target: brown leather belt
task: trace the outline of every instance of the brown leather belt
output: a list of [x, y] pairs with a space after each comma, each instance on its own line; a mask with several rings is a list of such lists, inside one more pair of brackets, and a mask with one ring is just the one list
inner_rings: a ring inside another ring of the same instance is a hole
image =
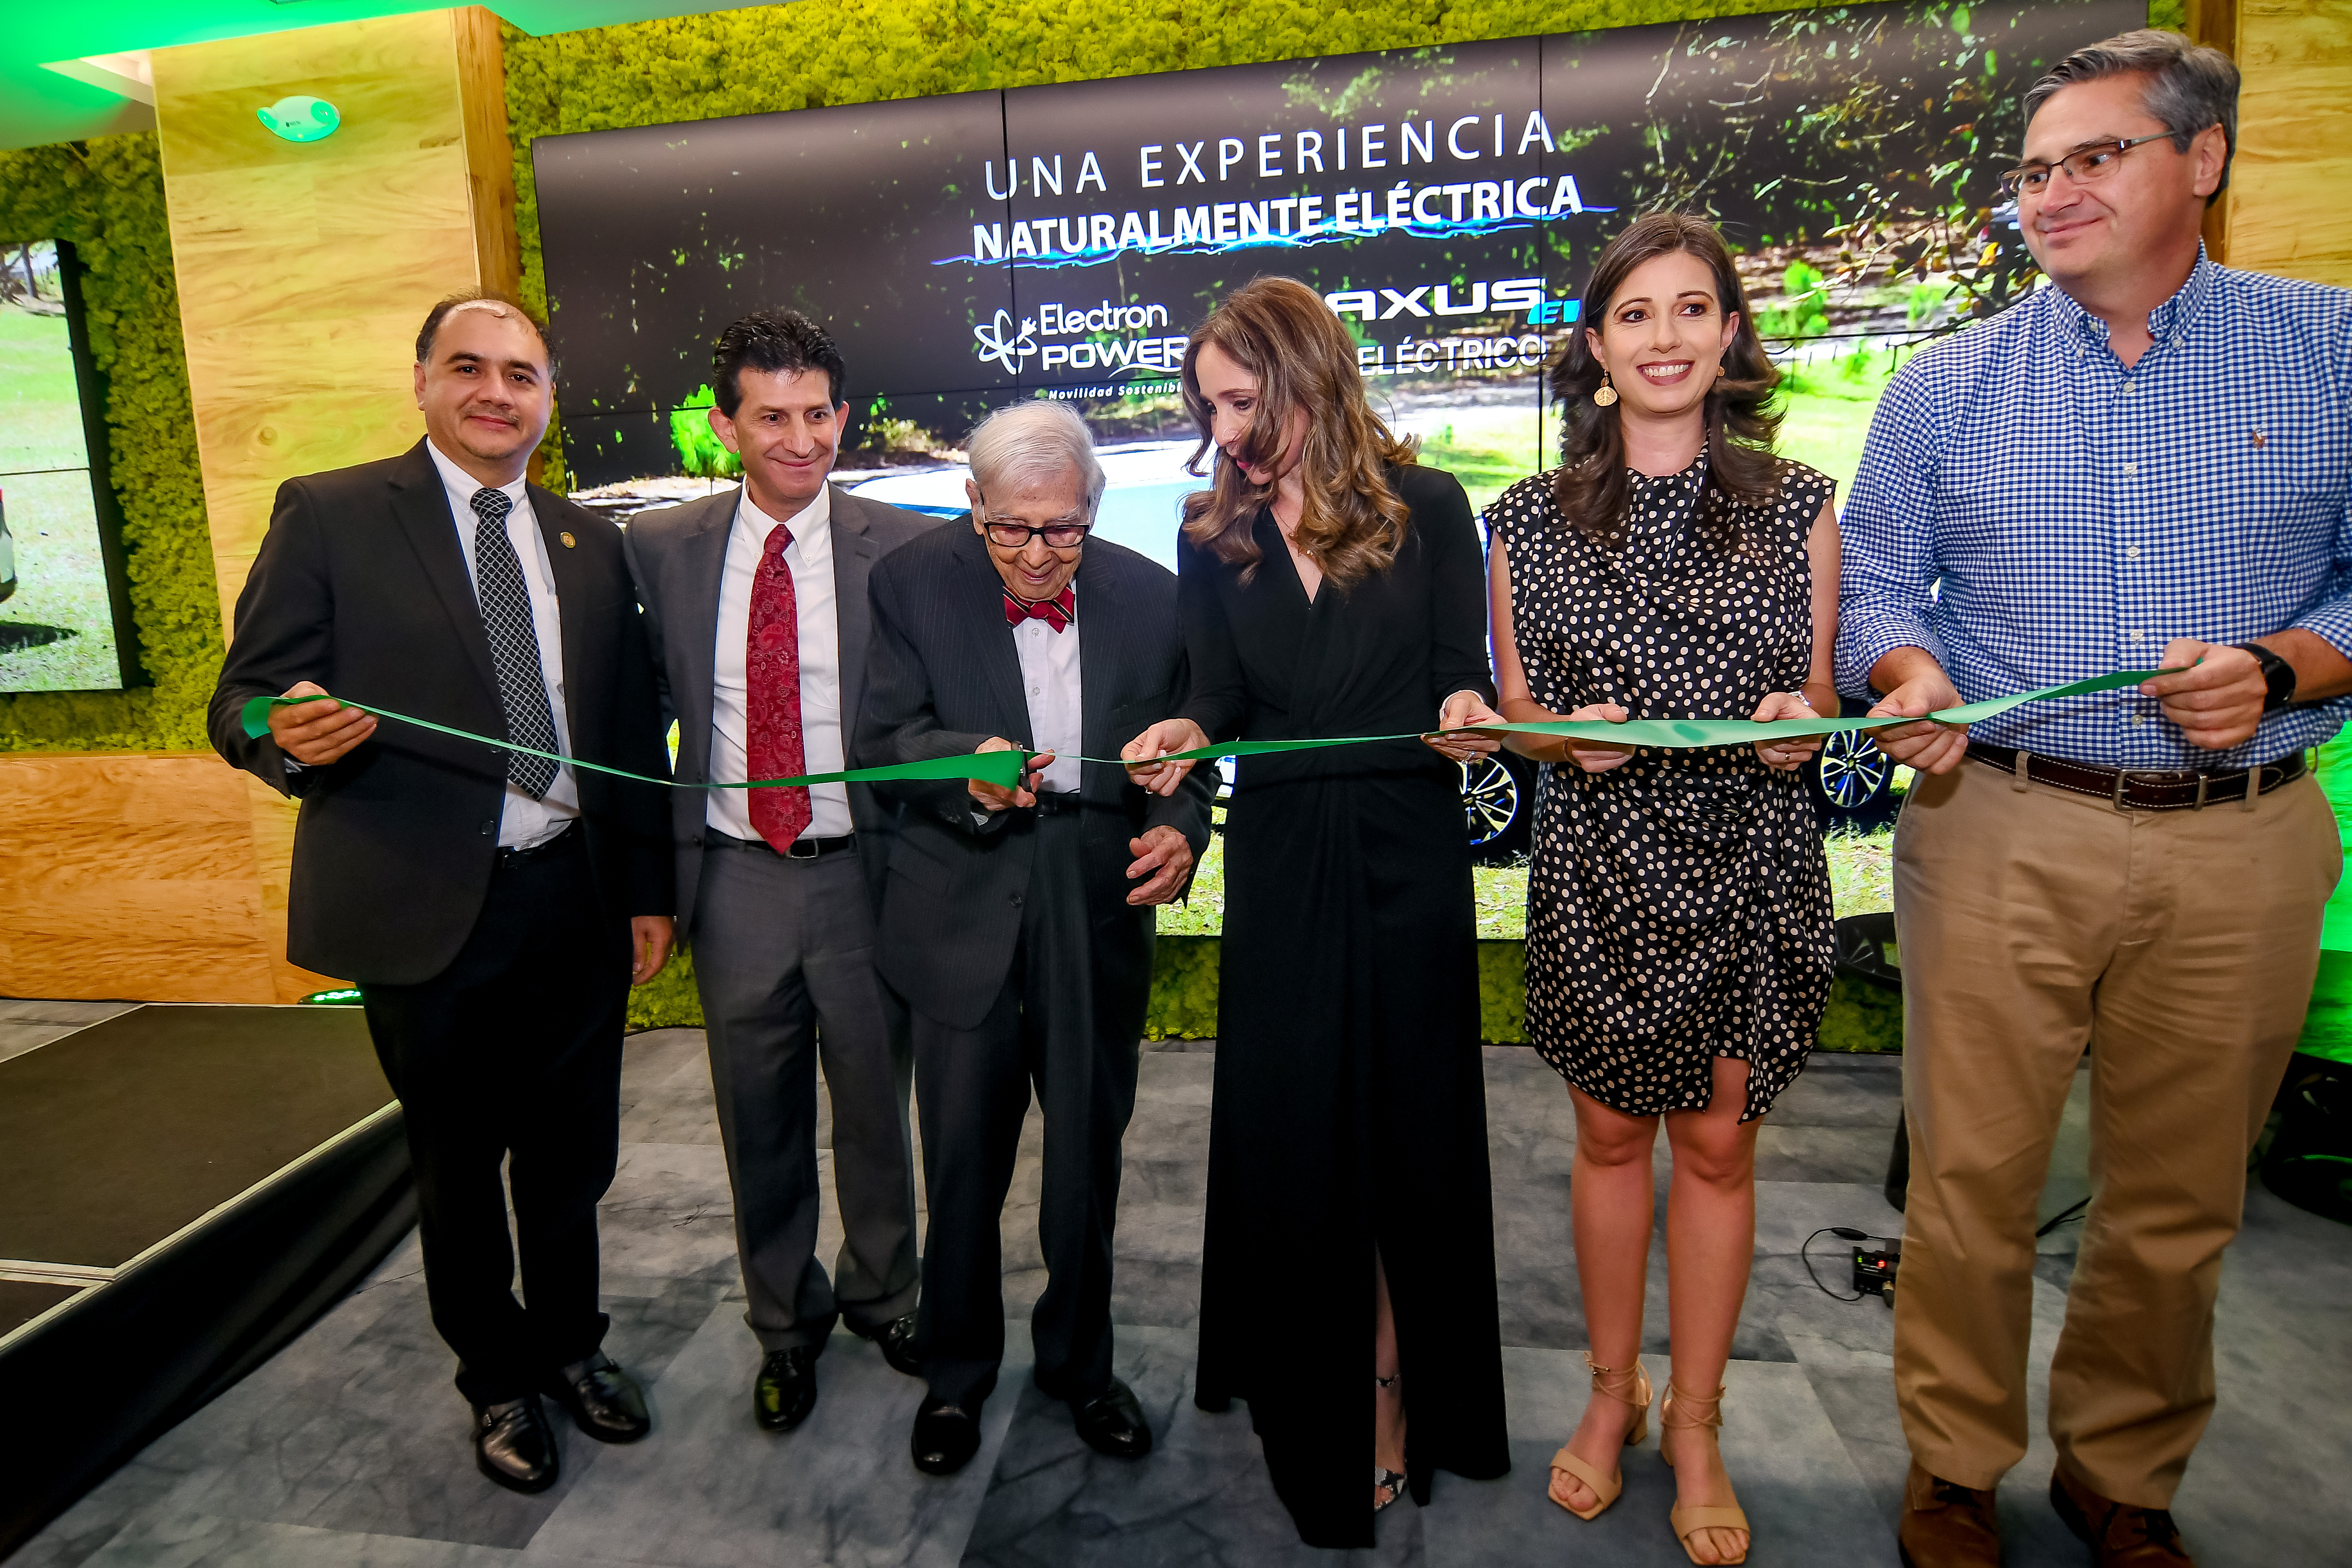
[[2249, 780], [2253, 778], [2255, 797], [2299, 779], [2306, 771], [2306, 755], [2301, 752], [2258, 768], [2221, 773], [2178, 771], [2119, 770], [2075, 763], [1972, 740], [1968, 746], [1969, 759], [2037, 783], [2109, 801], [2119, 809], [2161, 810], [2195, 809], [2220, 803], [2247, 800]]

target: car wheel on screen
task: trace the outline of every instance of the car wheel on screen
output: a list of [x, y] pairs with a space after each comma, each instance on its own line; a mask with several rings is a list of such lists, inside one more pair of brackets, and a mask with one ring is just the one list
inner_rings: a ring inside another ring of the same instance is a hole
[[1894, 805], [1895, 763], [1864, 731], [1842, 731], [1828, 735], [1807, 772], [1816, 803], [1827, 826], [1868, 829], [1882, 826]]
[[1473, 860], [1481, 864], [1506, 864], [1524, 856], [1528, 849], [1535, 792], [1535, 767], [1512, 752], [1479, 756], [1460, 764], [1462, 777], [1461, 793]]

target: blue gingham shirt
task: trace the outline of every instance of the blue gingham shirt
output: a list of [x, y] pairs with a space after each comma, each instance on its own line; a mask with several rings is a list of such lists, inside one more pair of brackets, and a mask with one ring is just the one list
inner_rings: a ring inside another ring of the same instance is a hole
[[[1843, 517], [1837, 683], [1848, 694], [1866, 693], [1869, 670], [1892, 648], [1916, 645], [1937, 658], [1965, 700], [1975, 701], [2123, 669], [2154, 668], [2175, 637], [2230, 645], [2299, 626], [2352, 656], [2352, 291], [2223, 268], [2201, 256], [2184, 286], [2147, 318], [2154, 343], [2128, 371], [2108, 345], [2107, 327], [2053, 285], [2042, 288], [2002, 314], [1918, 355], [1891, 379], [1875, 414]], [[2267, 715], [2251, 742], [2223, 753], [2191, 747], [2152, 700], [2127, 689], [2025, 705], [1971, 727], [1971, 737], [2084, 763], [2145, 770], [2236, 770], [2322, 743], [2352, 714], [2352, 698], [2299, 706]]]

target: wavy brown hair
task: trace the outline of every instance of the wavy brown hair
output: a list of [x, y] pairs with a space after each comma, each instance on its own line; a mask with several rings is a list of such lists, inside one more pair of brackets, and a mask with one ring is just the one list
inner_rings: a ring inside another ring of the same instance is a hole
[[[1233, 292], [1191, 337], [1181, 368], [1183, 396], [1202, 435], [1187, 469], [1200, 476], [1199, 462], [1213, 449], [1214, 407], [1200, 390], [1195, 362], [1212, 342], [1257, 381], [1258, 403], [1240, 448], [1244, 458], [1259, 463], [1278, 453], [1294, 409], [1305, 409], [1308, 418], [1297, 462], [1306, 498], [1293, 537], [1297, 549], [1341, 588], [1391, 567], [1405, 539], [1409, 510], [1387, 479], [1386, 468], [1415, 462], [1417, 443], [1396, 437], [1368, 405], [1355, 343], [1320, 294], [1294, 279], [1272, 276], [1254, 280]], [[1262, 554], [1252, 534], [1255, 514], [1274, 499], [1274, 486], [1254, 486], [1230, 454], [1218, 454], [1212, 489], [1185, 498], [1183, 530], [1194, 543], [1253, 574]]]
[[1663, 256], [1683, 252], [1704, 261], [1713, 272], [1718, 308], [1738, 321], [1734, 339], [1722, 356], [1724, 374], [1706, 394], [1704, 415], [1709, 459], [1703, 538], [1720, 552], [1736, 552], [1742, 540], [1736, 510], [1768, 504], [1778, 492], [1781, 466], [1772, 451], [1781, 416], [1770, 404], [1781, 375], [1764, 351], [1737, 268], [1717, 228], [1704, 218], [1664, 211], [1640, 216], [1610, 241], [1595, 262], [1575, 329], [1554, 355], [1549, 369], [1550, 391], [1563, 409], [1562, 462], [1553, 479], [1554, 496], [1570, 524], [1597, 538], [1614, 538], [1622, 527], [1629, 492], [1620, 405], [1603, 407], [1590, 400], [1606, 377], [1587, 333], [1599, 331], [1617, 294], [1636, 268]]

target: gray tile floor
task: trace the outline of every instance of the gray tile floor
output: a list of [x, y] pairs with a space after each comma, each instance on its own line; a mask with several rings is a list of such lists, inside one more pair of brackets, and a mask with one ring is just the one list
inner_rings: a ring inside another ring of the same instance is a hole
[[[153, 1444], [11, 1560], [10, 1568], [194, 1568], [200, 1564], [481, 1568], [497, 1564], [772, 1565], [1290, 1564], [1324, 1555], [1299, 1546], [1267, 1483], [1244, 1413], [1207, 1416], [1190, 1404], [1212, 1054], [1196, 1044], [1146, 1054], [1119, 1219], [1119, 1363], [1161, 1438], [1141, 1464], [1104, 1461], [1077, 1442], [1066, 1412], [1026, 1384], [1022, 1334], [985, 1419], [985, 1447], [965, 1473], [941, 1481], [912, 1471], [904, 1440], [921, 1391], [845, 1333], [827, 1350], [817, 1413], [794, 1435], [763, 1436], [745, 1409], [757, 1350], [742, 1321], [728, 1192], [698, 1032], [659, 1031], [628, 1042], [621, 1171], [603, 1212], [611, 1350], [647, 1384], [657, 1429], [635, 1447], [602, 1448], [564, 1429], [565, 1479], [535, 1500], [499, 1491], [475, 1476], [448, 1355], [429, 1326], [413, 1236], [361, 1288], [246, 1382]], [[1817, 1058], [1762, 1131], [1756, 1270], [1728, 1381], [1724, 1451], [1757, 1531], [1754, 1563], [1888, 1563], [1906, 1458], [1890, 1385], [1891, 1315], [1875, 1300], [1843, 1305], [1813, 1288], [1796, 1253], [1807, 1233], [1833, 1223], [1894, 1235], [1902, 1222], [1878, 1193], [1898, 1098], [1893, 1059]], [[1581, 1410], [1581, 1331], [1566, 1200], [1573, 1121], [1559, 1079], [1524, 1048], [1490, 1047], [1486, 1063], [1513, 1474], [1490, 1483], [1440, 1477], [1431, 1509], [1390, 1511], [1371, 1562], [1454, 1565], [1559, 1561], [1662, 1565], [1684, 1562], [1664, 1522], [1673, 1483], [1651, 1445], [1627, 1458], [1625, 1499], [1594, 1524], [1579, 1523], [1545, 1500], [1546, 1461]], [[2228, 1258], [2217, 1327], [2221, 1405], [2178, 1505], [2190, 1543], [2207, 1566], [2345, 1562], [2352, 1504], [2339, 1472], [2352, 1444], [2352, 1234], [2254, 1189], [2244, 1235]], [[2084, 1561], [2042, 1499], [2052, 1455], [2040, 1436], [2001, 1493], [2012, 1568]], [[1008, 1308], [1023, 1316], [1043, 1285], [1034, 1232], [1039, 1135], [1034, 1114], [1005, 1225]], [[2050, 1239], [2036, 1289], [2036, 1366], [2047, 1365], [2072, 1264], [2069, 1226]], [[95, 1021], [67, 1005], [16, 1003], [0, 1015], [0, 1057], [43, 1043], [24, 1035]], [[2053, 1213], [2083, 1191], [2078, 1114], [2044, 1199]], [[1269, 1304], [1268, 1331], [1313, 1331], [1318, 1303]], [[1648, 1352], [1664, 1352], [1664, 1291], [1653, 1289]], [[2038, 1429], [2046, 1384], [2037, 1370], [2032, 1390]]]

